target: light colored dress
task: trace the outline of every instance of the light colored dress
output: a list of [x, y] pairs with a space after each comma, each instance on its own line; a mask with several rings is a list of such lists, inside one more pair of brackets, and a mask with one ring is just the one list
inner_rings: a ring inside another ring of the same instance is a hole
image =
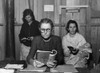
[[26, 60], [27, 57], [29, 53], [30, 49], [30, 47], [26, 46], [23, 44], [21, 44], [20, 56], [20, 60]]
[[[75, 66], [73, 67], [86, 67], [87, 60], [89, 59], [89, 53], [91, 53], [92, 52], [90, 48], [90, 45], [88, 43], [87, 44], [85, 39], [81, 34], [77, 33], [76, 33], [74, 37], [70, 37], [69, 32], [68, 34], [64, 36], [62, 40], [62, 44], [64, 52], [65, 57], [64, 55], [65, 64], [71, 64]], [[71, 54], [69, 49], [68, 46], [71, 46], [77, 49], [79, 49], [79, 52], [75, 55]]]

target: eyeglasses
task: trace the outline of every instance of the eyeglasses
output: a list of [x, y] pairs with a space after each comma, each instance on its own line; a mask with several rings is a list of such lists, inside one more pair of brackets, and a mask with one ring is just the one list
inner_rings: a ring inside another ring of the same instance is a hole
[[46, 29], [42, 28], [39, 30], [42, 32], [46, 32], [44, 31], [49, 32], [52, 30], [49, 28]]

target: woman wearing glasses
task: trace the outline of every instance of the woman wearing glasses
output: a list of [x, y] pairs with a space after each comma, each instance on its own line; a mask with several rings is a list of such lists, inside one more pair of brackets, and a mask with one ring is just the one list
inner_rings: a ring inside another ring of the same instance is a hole
[[[40, 67], [44, 65], [42, 62], [37, 61], [34, 57], [37, 51], [38, 50], [45, 51], [49, 51], [56, 50], [57, 52], [56, 57], [55, 55], [55, 59], [57, 66], [59, 64], [63, 64], [64, 63], [63, 56], [63, 51], [61, 42], [61, 38], [52, 34], [53, 28], [54, 27], [53, 23], [50, 19], [46, 18], [42, 19], [40, 22], [39, 29], [41, 33], [41, 36], [38, 36], [33, 39], [31, 49], [27, 58], [28, 63], [29, 63], [36, 66], [36, 67]], [[56, 64], [53, 62], [49, 62], [47, 61], [46, 65], [50, 67], [52, 67]], [[34, 63], [34, 61], [36, 62], [38, 63]]]

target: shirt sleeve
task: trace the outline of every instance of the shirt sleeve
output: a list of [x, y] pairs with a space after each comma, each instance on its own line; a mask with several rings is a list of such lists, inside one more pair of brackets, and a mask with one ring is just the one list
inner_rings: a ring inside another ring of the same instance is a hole
[[77, 44], [77, 48], [78, 48], [86, 43], [86, 41], [84, 37], [82, 36], [80, 36], [80, 40], [78, 46]]
[[37, 47], [37, 41], [38, 41], [36, 37], [35, 37], [32, 42], [31, 48], [29, 53], [27, 57], [27, 61], [30, 65], [30, 59], [34, 59], [35, 53], [36, 55]]
[[63, 37], [62, 40], [62, 45], [64, 52], [65, 52], [69, 51], [68, 46], [69, 42], [68, 44], [67, 38]]
[[61, 41], [62, 43], [61, 38], [59, 38], [56, 43], [57, 43], [57, 54], [56, 58], [57, 62], [58, 65], [63, 64], [64, 64], [64, 56], [62, 46], [62, 45]]
[[21, 39], [25, 37], [25, 32], [24, 34], [25, 27], [23, 23], [20, 31], [19, 38], [19, 39], [21, 43]]

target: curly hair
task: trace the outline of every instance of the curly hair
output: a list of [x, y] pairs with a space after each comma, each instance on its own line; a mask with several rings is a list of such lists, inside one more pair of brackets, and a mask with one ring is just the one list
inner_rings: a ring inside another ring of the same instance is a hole
[[32, 10], [30, 9], [25, 9], [23, 12], [23, 19], [22, 17], [23, 22], [27, 22], [25, 18], [28, 14], [29, 15], [32, 17], [32, 20], [35, 20], [35, 18]]

